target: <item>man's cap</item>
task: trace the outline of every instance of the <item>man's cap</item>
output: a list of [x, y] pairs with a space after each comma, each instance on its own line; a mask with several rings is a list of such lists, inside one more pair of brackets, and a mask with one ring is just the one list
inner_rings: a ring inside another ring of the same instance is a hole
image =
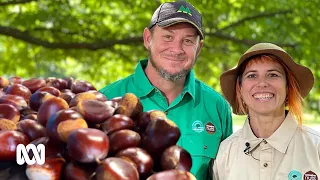
[[157, 25], [161, 27], [166, 27], [179, 23], [184, 22], [192, 24], [197, 30], [199, 34], [201, 39], [204, 39], [204, 35], [202, 27], [202, 17], [200, 13], [196, 10], [194, 6], [187, 2], [183, 1], [179, 1], [177, 2], [166, 2], [160, 5], [156, 10], [153, 15], [149, 25], [148, 28], [150, 29], [155, 25]]

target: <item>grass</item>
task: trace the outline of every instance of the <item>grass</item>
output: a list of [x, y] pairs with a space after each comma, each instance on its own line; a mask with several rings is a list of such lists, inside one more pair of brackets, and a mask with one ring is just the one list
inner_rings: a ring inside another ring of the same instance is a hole
[[[316, 125], [320, 125], [320, 120], [319, 115], [313, 114], [306, 114], [308, 113], [304, 114], [304, 120], [305, 120], [304, 124], [307, 125], [312, 126]], [[233, 120], [233, 124], [236, 125], [243, 125], [244, 122], [247, 116], [241, 116], [233, 114], [232, 116]]]

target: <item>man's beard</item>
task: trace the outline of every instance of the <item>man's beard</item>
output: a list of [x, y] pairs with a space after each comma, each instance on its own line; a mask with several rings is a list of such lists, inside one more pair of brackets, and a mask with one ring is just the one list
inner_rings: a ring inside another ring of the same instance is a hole
[[150, 61], [152, 66], [154, 67], [161, 77], [167, 80], [172, 82], [176, 82], [176, 81], [186, 77], [188, 73], [189, 73], [191, 69], [183, 69], [179, 72], [175, 73], [170, 73], [166, 70], [158, 65], [153, 59], [151, 55], [151, 52], [149, 56], [149, 61]]

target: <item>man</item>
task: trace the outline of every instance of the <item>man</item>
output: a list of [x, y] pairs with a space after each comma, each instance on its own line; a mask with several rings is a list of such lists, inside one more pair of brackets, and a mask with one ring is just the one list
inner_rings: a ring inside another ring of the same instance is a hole
[[192, 157], [192, 166], [191, 171], [199, 180], [206, 179], [208, 175], [208, 165], [211, 159], [215, 157], [220, 143], [223, 140], [232, 133], [232, 124], [230, 107], [223, 97], [202, 82], [195, 78], [194, 73], [192, 69], [200, 52], [203, 42], [204, 36], [202, 28], [202, 18], [199, 12], [190, 4], [186, 2], [181, 1], [179, 2], [168, 2], [160, 5], [153, 15], [149, 27], [145, 28], [143, 33], [144, 45], [149, 52], [149, 59], [141, 60], [136, 69], [134, 74], [107, 86], [100, 90], [109, 99], [114, 97], [121, 96], [128, 92], [134, 93], [141, 101], [143, 105], [144, 111], [155, 109], [164, 111], [169, 119], [174, 121], [178, 126], [181, 132], [181, 136], [177, 144], [188, 151]]

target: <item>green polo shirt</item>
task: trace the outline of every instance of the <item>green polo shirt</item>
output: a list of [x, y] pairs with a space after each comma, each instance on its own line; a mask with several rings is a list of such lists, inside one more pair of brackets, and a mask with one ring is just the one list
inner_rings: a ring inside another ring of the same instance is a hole
[[167, 117], [176, 123], [182, 133], [177, 144], [188, 151], [192, 157], [192, 165], [191, 172], [195, 175], [198, 180], [206, 179], [208, 174], [209, 161], [216, 156], [220, 142], [229, 136], [232, 132], [232, 123], [230, 107], [229, 105], [222, 96], [199, 80], [195, 79], [193, 69], [187, 77], [183, 92], [169, 105], [168, 104], [166, 99], [159, 90], [150, 83], [144, 72], [144, 69], [147, 64], [147, 60], [141, 60], [136, 69], [134, 74], [113, 83], [101, 89], [100, 92], [104, 94], [109, 100], [114, 97], [123, 96], [126, 92], [134, 93], [140, 100], [143, 106], [143, 111], [154, 110], [161, 110], [167, 113]]

